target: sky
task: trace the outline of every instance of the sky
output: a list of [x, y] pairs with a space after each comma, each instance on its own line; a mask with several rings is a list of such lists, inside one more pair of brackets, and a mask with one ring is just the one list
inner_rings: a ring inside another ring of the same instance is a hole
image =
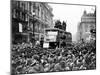
[[67, 31], [72, 33], [72, 37], [73, 39], [71, 40], [75, 41], [76, 40], [77, 26], [80, 21], [81, 21], [81, 17], [83, 14], [84, 10], [86, 10], [88, 14], [89, 13], [93, 13], [95, 8], [94, 6], [86, 6], [74, 5], [60, 4], [49, 4], [53, 9], [52, 14], [53, 12], [54, 18], [53, 16], [53, 20], [58, 20], [65, 21], [67, 24], [66, 32]]

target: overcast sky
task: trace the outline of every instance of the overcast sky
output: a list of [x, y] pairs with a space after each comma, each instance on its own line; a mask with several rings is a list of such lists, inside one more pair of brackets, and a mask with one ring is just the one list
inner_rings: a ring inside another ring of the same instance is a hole
[[71, 32], [73, 37], [73, 40], [75, 40], [75, 36], [77, 31], [77, 26], [81, 19], [81, 17], [83, 14], [84, 10], [85, 10], [89, 13], [93, 13], [95, 8], [94, 6], [86, 6], [74, 5], [60, 4], [48, 4], [53, 8], [53, 12], [52, 12], [54, 16], [53, 19], [58, 19], [62, 21], [63, 21], [63, 20], [67, 22], [67, 31]]

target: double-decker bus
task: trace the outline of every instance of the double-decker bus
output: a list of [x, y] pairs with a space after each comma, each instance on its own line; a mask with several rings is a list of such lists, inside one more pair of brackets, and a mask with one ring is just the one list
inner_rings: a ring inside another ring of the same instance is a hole
[[60, 48], [61, 47], [61, 43], [64, 42], [66, 45], [67, 47], [70, 43], [71, 45], [72, 40], [72, 36], [70, 32], [67, 32], [63, 30], [56, 28], [49, 28], [45, 29], [45, 31], [44, 42], [43, 47], [52, 48], [56, 48], [56, 47]]

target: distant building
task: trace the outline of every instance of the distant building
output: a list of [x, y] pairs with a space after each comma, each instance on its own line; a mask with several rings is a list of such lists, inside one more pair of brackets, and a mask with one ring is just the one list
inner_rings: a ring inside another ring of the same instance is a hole
[[[79, 41], [83, 40], [86, 41], [95, 40], [95, 37], [96, 33], [95, 35], [96, 27], [96, 11], [93, 13], [87, 13], [85, 10], [81, 18], [81, 21], [78, 26], [78, 38], [77, 36], [78, 40]], [[90, 31], [94, 31], [94, 33], [93, 33]]]
[[11, 12], [12, 18], [11, 16], [12, 22], [12, 41], [16, 43], [19, 42], [17, 43], [24, 42], [30, 42], [30, 41], [32, 42], [34, 40], [40, 40], [41, 36], [44, 35], [44, 29], [47, 28], [52, 27], [53, 23], [53, 18], [52, 20], [53, 16], [52, 11], [53, 9], [46, 3], [33, 2], [21, 1], [14, 1], [12, 0], [11, 5], [12, 5], [11, 8]]

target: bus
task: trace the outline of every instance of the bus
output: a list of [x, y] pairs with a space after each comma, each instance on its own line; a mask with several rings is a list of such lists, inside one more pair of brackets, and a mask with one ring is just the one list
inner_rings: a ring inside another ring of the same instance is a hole
[[56, 48], [56, 47], [60, 48], [63, 42], [66, 44], [67, 47], [70, 43], [71, 45], [72, 39], [72, 34], [69, 32], [67, 32], [61, 29], [55, 28], [47, 28], [46, 30], [45, 28], [45, 33], [43, 47], [46, 48]]

